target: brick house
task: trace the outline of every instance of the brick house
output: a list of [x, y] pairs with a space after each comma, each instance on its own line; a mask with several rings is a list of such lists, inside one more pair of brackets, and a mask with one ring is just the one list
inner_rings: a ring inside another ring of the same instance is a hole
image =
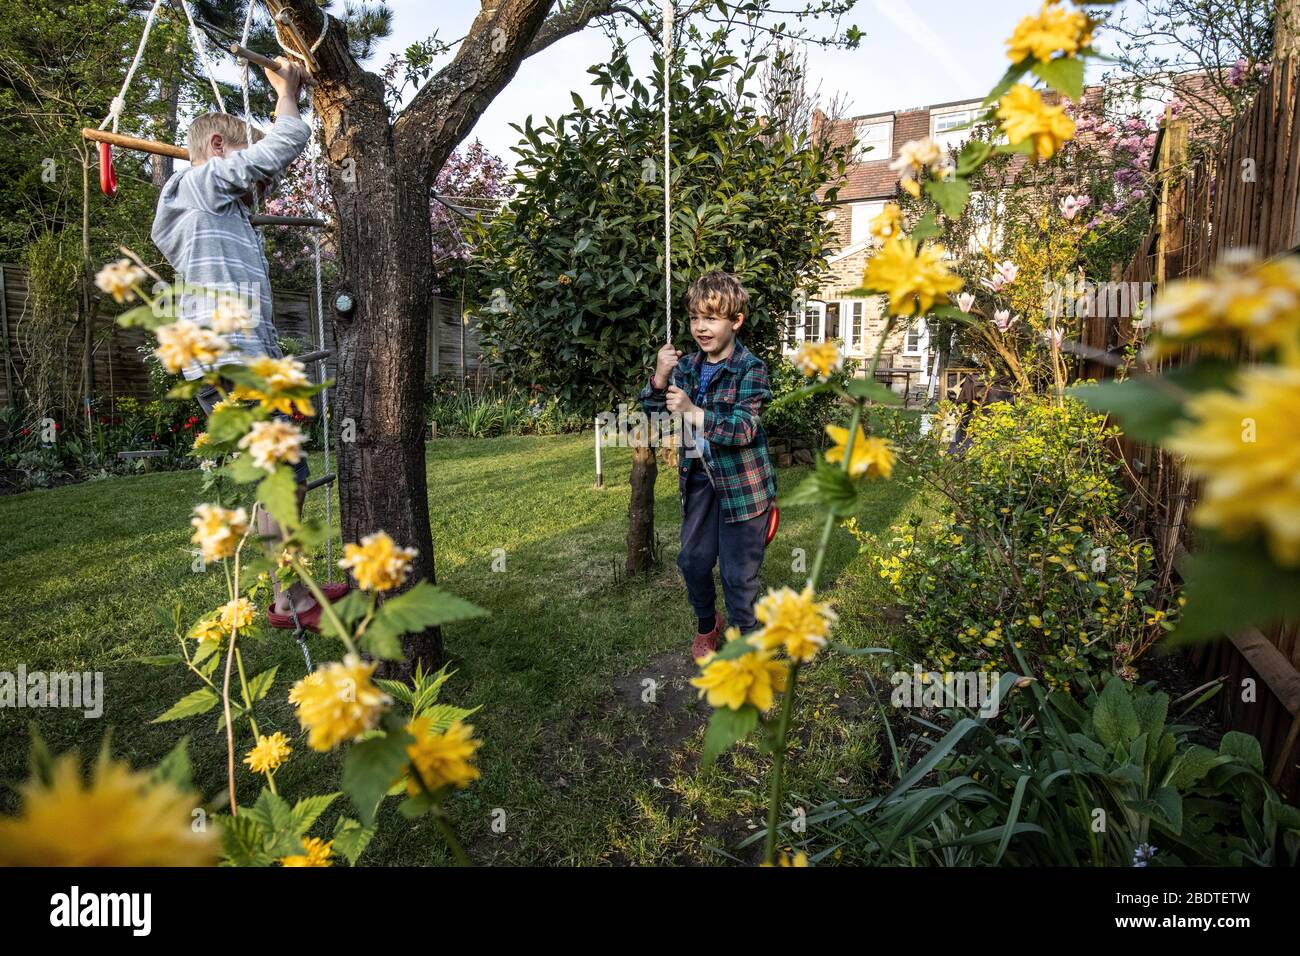
[[[980, 98], [830, 121], [818, 110], [813, 119], [813, 137], [826, 137], [833, 143], [858, 142], [835, 201], [824, 213], [834, 225], [839, 247], [828, 259], [828, 268], [815, 295], [808, 298], [802, 316], [793, 315], [787, 328], [786, 349], [793, 352], [802, 341], [835, 338], [844, 342], [846, 355], [865, 361], [872, 353], [884, 327], [883, 303], [880, 296], [857, 296], [851, 293], [862, 285], [863, 271], [875, 245], [867, 226], [898, 193], [899, 173], [889, 168], [903, 143], [928, 136], [955, 150], [970, 134], [967, 128], [979, 112]], [[883, 349], [880, 369], [891, 369], [897, 391], [909, 386], [914, 393], [927, 390], [935, 371], [935, 356], [923, 318], [893, 332]]]

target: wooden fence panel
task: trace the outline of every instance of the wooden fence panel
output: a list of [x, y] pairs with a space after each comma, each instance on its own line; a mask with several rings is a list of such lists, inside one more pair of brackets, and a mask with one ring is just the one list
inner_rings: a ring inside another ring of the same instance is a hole
[[[1171, 184], [1152, 229], [1123, 273], [1125, 283], [1162, 282], [1205, 275], [1230, 251], [1249, 248], [1266, 257], [1295, 252], [1300, 242], [1300, 118], [1297, 107], [1300, 90], [1295, 62], [1283, 62], [1276, 67], [1256, 100], [1214, 150], [1189, 162], [1175, 150], [1161, 150], [1161, 177]], [[1252, 628], [1192, 651], [1191, 658], [1206, 680], [1224, 679], [1226, 685], [1219, 698], [1225, 725], [1259, 737], [1269, 775], [1288, 800], [1300, 803], [1300, 623], [1288, 622], [1261, 632]], [[1141, 519], [1169, 562], [1195, 540], [1187, 521], [1198, 489], [1182, 472], [1176, 459], [1160, 450], [1123, 441], [1118, 449], [1142, 502]], [[1111, 317], [1085, 323], [1085, 345], [1114, 352], [1133, 334], [1123, 321]], [[1109, 374], [1104, 365], [1089, 362], [1081, 370], [1087, 378]], [[1161, 136], [1178, 136], [1177, 121], [1167, 123]], [[1248, 680], [1254, 683], [1255, 697], [1242, 692]]]

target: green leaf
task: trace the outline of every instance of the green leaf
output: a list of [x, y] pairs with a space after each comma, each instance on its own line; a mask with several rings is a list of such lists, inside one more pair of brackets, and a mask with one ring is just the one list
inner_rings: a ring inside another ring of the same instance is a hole
[[1107, 682], [1094, 707], [1092, 717], [1097, 739], [1109, 749], [1113, 749], [1118, 744], [1126, 744], [1134, 740], [1140, 732], [1138, 717], [1126, 685], [1119, 678], [1113, 678]]
[[184, 381], [167, 391], [165, 398], [179, 400], [189, 400], [195, 397], [204, 384], [202, 380]]
[[1185, 581], [1183, 593], [1187, 600], [1174, 630], [1166, 639], [1173, 645], [1199, 642], [1237, 633], [1248, 626], [1264, 627], [1276, 621], [1300, 615], [1300, 569], [1285, 569], [1273, 563], [1261, 542], [1226, 542], [1206, 536], [1202, 550], [1189, 554], [1179, 567]]
[[393, 730], [387, 733], [363, 740], [350, 747], [345, 758], [342, 776], [342, 785], [360, 814], [362, 821], [368, 825], [373, 822], [380, 803], [392, 783], [400, 774], [408, 762], [406, 749], [415, 739], [403, 731]]
[[292, 811], [292, 825], [296, 833], [300, 836], [306, 833], [318, 818], [341, 793], [335, 793], [305, 797], [296, 803]]
[[273, 857], [278, 857], [301, 853], [303, 849], [299, 833], [295, 830], [294, 815], [288, 804], [283, 798], [267, 789], [263, 789], [254, 807], [242, 809], [241, 815], [246, 814], [255, 818], [261, 826], [266, 852]]
[[417, 633], [429, 628], [487, 615], [487, 611], [470, 602], [449, 593], [427, 582], [419, 582], [408, 591], [384, 602], [371, 622], [359, 636], [362, 647], [374, 655], [388, 659], [401, 659], [400, 636], [407, 633]]
[[267, 867], [275, 861], [265, 848], [267, 835], [264, 831], [262, 825], [255, 815], [246, 812], [234, 817], [223, 815], [213, 818], [213, 824], [218, 826], [226, 861], [236, 866], [247, 867]]
[[1077, 102], [1082, 99], [1084, 83], [1084, 60], [1079, 57], [1061, 56], [1048, 61], [1035, 60], [1032, 67], [1033, 73], [1051, 88]]
[[341, 818], [336, 821], [333, 836], [333, 851], [344, 857], [350, 865], [355, 866], [358, 859], [374, 836], [377, 828], [374, 824], [363, 827], [358, 821], [348, 818]]
[[238, 484], [246, 484], [261, 480], [267, 476], [267, 471], [254, 464], [250, 455], [242, 453], [238, 458], [229, 461], [222, 470], [229, 477]]
[[1254, 736], [1236, 731], [1230, 731], [1224, 735], [1220, 742], [1220, 754], [1236, 758], [1260, 773], [1264, 772], [1264, 763], [1260, 743]]
[[886, 385], [872, 379], [854, 378], [847, 384], [847, 390], [851, 395], [881, 404], [892, 405], [900, 405], [902, 401], [901, 397]]
[[847, 473], [839, 464], [833, 464], [822, 459], [817, 462], [815, 471], [781, 501], [781, 507], [815, 503], [827, 508], [837, 516], [843, 516], [854, 512], [857, 504], [857, 489]]
[[192, 765], [188, 751], [189, 736], [183, 736], [153, 770], [151, 778], [154, 783], [167, 782], [184, 791], [193, 789]]
[[726, 707], [714, 711], [710, 719], [704, 742], [701, 765], [705, 767], [711, 766], [719, 755], [753, 731], [759, 722], [759, 714], [756, 708], [750, 705], [746, 705], [736, 711]]
[[153, 720], [152, 723], [158, 723], [172, 721], [205, 713], [213, 708], [219, 702], [219, 698], [215, 691], [207, 687], [203, 687], [184, 697], [163, 714]]
[[248, 685], [249, 693], [253, 702], [260, 700], [268, 693], [275, 679], [278, 669], [278, 664], [250, 678]]
[[926, 182], [925, 190], [950, 219], [959, 219], [964, 211], [971, 192], [971, 185], [964, 179], [957, 178], [950, 180], [931, 180]]
[[984, 140], [971, 140], [964, 147], [958, 159], [956, 174], [960, 177], [965, 178], [971, 176], [986, 161], [993, 151], [993, 144]]
[[1139, 377], [1117, 382], [1087, 383], [1070, 387], [1066, 392], [1096, 411], [1115, 415], [1125, 433], [1140, 441], [1154, 443], [1162, 441], [1183, 416], [1182, 398], [1174, 391], [1163, 387], [1155, 378]]
[[265, 505], [267, 510], [283, 529], [293, 530], [297, 528], [299, 521], [296, 486], [292, 469], [288, 466], [282, 465], [259, 483], [257, 490], [257, 498]]
[[940, 230], [937, 223], [937, 219], [933, 212], [929, 212], [919, 219], [908, 234], [915, 242], [920, 243], [940, 234]]
[[237, 441], [249, 431], [253, 423], [262, 417], [256, 409], [238, 405], [216, 408], [208, 419], [208, 433], [212, 442], [219, 444]]

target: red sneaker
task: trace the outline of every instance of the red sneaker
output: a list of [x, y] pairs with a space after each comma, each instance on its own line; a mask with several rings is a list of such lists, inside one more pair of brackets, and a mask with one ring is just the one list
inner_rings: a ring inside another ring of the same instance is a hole
[[319, 633], [322, 609], [319, 603], [315, 603], [310, 607], [297, 613], [297, 625], [293, 613], [281, 614], [274, 611], [274, 604], [268, 608], [268, 623], [272, 628], [294, 630], [299, 626], [314, 633]]
[[725, 627], [725, 621], [720, 613], [715, 612], [715, 619], [714, 628], [708, 633], [696, 633], [693, 640], [691, 651], [693, 659], [697, 661], [711, 654], [716, 652], [721, 635]]
[[350, 584], [344, 580], [344, 582], [332, 583], [320, 585], [320, 589], [324, 596], [332, 603], [336, 602], [346, 595], [350, 590]]

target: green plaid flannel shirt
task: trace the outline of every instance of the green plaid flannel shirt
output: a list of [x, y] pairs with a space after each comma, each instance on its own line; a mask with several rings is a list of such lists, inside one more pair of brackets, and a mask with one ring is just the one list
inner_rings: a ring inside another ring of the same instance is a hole
[[[773, 400], [766, 365], [737, 341], [731, 355], [711, 381], [699, 405], [704, 411], [703, 427], [698, 433], [707, 443], [701, 458], [720, 500], [723, 520], [731, 524], [763, 515], [776, 500], [776, 483], [765, 431], [760, 423], [763, 409]], [[704, 353], [696, 352], [681, 359], [669, 380], [693, 398], [698, 387]], [[666, 390], [655, 389], [652, 375], [637, 399], [646, 414], [666, 411]], [[679, 493], [684, 510], [687, 481], [693, 458], [684, 453], [679, 456]]]

